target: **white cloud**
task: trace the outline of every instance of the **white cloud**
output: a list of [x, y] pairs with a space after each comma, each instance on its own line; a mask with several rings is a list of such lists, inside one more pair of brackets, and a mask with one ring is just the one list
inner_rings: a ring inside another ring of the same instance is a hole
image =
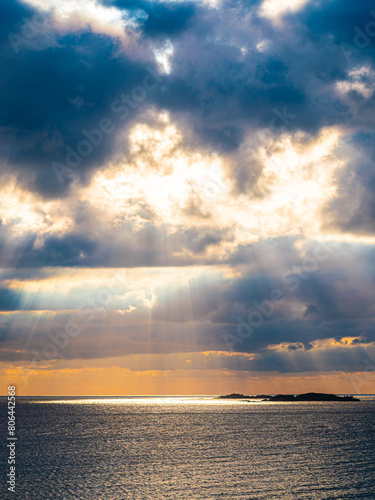
[[88, 28], [94, 32], [125, 40], [127, 37], [126, 29], [132, 25], [131, 21], [125, 17], [121, 11], [114, 7], [107, 7], [95, 0], [81, 0], [78, 2], [74, 0], [23, 0], [27, 3], [41, 11], [50, 15], [55, 27], [64, 32], [77, 31]]
[[37, 233], [38, 237], [44, 234], [61, 234], [73, 228], [73, 220], [71, 216], [71, 211], [65, 209], [64, 201], [60, 200], [52, 201], [44, 201], [40, 199], [35, 195], [22, 189], [17, 183], [14, 177], [4, 180], [0, 190], [0, 218], [2, 226], [8, 226], [15, 237], [24, 235], [31, 231]]
[[260, 7], [260, 14], [264, 17], [276, 22], [280, 20], [284, 15], [290, 12], [296, 12], [304, 7], [310, 0], [264, 0]]
[[375, 72], [368, 67], [364, 66], [360, 68], [349, 72], [348, 79], [336, 83], [337, 88], [340, 93], [345, 95], [352, 91], [355, 91], [363, 95], [367, 99], [371, 97], [374, 91], [375, 76]]
[[167, 74], [171, 73], [171, 59], [174, 53], [174, 47], [168, 39], [162, 47], [154, 49], [154, 55], [157, 63], [159, 67], [160, 72]]
[[167, 228], [171, 232], [194, 227], [208, 227], [220, 231], [230, 227], [236, 235], [236, 243], [227, 242], [228, 248], [221, 247], [221, 251], [229, 251], [232, 244], [253, 242], [263, 238], [303, 234], [307, 237], [320, 237], [322, 224], [321, 213], [326, 204], [337, 195], [336, 173], [344, 166], [344, 161], [336, 155], [340, 137], [339, 130], [332, 128], [323, 129], [315, 138], [302, 133], [286, 134], [277, 140], [267, 135], [261, 136], [250, 159], [248, 143], [243, 144], [244, 168], [251, 172], [256, 161], [261, 173], [252, 186], [257, 195], [247, 189], [242, 193], [236, 192], [230, 164], [232, 158], [189, 149], [181, 132], [166, 114], [162, 114], [154, 125], [138, 123], [130, 133], [130, 156], [119, 160], [96, 174], [90, 186], [82, 190], [81, 194], [94, 208], [101, 206], [101, 212], [115, 225], [131, 220], [135, 229], [141, 229], [152, 218], [152, 223]]

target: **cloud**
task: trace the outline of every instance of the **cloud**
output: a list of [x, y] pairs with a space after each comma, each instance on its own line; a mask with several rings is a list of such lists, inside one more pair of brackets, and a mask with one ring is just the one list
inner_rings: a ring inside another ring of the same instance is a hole
[[[375, 341], [374, 317], [373, 276], [365, 273], [373, 261], [373, 254], [362, 251], [354, 261], [351, 251], [338, 260], [338, 253], [319, 262], [319, 268], [309, 273], [303, 266], [303, 259], [290, 252], [294, 264], [263, 273], [237, 273], [229, 267], [224, 274], [219, 266], [210, 273], [189, 268], [167, 270], [160, 268], [155, 276], [153, 269], [140, 273], [135, 269], [130, 276], [116, 280], [111, 271], [87, 270], [84, 275], [79, 269], [73, 283], [71, 273], [66, 272], [65, 277], [58, 271], [41, 279], [31, 277], [29, 281], [7, 280], [9, 288], [2, 291], [3, 309], [9, 313], [0, 316], [0, 326], [12, 332], [11, 337], [4, 339], [4, 355], [20, 345], [27, 345], [26, 350], [19, 354], [20, 359], [29, 359], [32, 349], [42, 350], [51, 336], [65, 331], [66, 325], [73, 323], [80, 331], [59, 354], [60, 359], [92, 359], [122, 355], [149, 353], [158, 354], [215, 351], [227, 352], [229, 334], [234, 351], [254, 357], [255, 371], [268, 364], [264, 369], [285, 371], [287, 362], [292, 365], [287, 370], [302, 371], [303, 357], [298, 351], [309, 352], [309, 356], [323, 358], [326, 367], [333, 348], [343, 351], [342, 369], [346, 369], [347, 350], [356, 347], [363, 349]], [[39, 317], [37, 327], [31, 337], [26, 331], [33, 317]], [[274, 301], [273, 290], [279, 290], [279, 301]], [[298, 368], [293, 367], [293, 358], [298, 360]], [[310, 359], [306, 369], [312, 371]], [[254, 267], [259, 268], [259, 263], [253, 262]], [[355, 339], [348, 344], [347, 338]]]
[[[147, 65], [154, 65], [158, 56], [172, 39], [173, 54], [169, 72], [162, 77], [161, 84], [147, 96], [146, 104], [169, 110], [180, 121], [182, 115], [196, 133], [197, 144], [220, 151], [236, 151], [249, 132], [261, 128], [271, 128], [276, 135], [286, 127], [291, 133], [300, 130], [315, 134], [324, 125], [337, 126], [357, 124], [361, 116], [360, 108], [354, 114], [337, 89], [355, 69], [354, 61], [348, 64], [338, 43], [328, 42], [323, 61], [318, 43], [312, 38], [300, 43], [302, 35], [299, 30], [300, 19], [324, 35], [326, 28], [324, 21], [319, 27], [316, 3], [296, 17], [293, 35], [286, 38], [275, 27], [263, 25], [257, 16], [256, 5], [214, 8], [202, 4], [182, 3], [134, 2], [127, 5], [89, 2], [92, 8], [82, 10], [83, 15], [95, 18], [112, 30], [112, 16], [108, 20], [103, 13], [116, 13], [118, 22], [130, 16], [134, 21], [134, 30], [144, 41], [124, 52], [105, 30], [95, 30], [89, 22], [71, 26], [69, 35], [57, 30], [47, 39], [43, 31], [30, 38], [23, 38], [17, 55], [13, 54], [9, 43], [5, 49], [8, 71], [3, 81], [2, 100], [3, 161], [17, 170], [19, 178], [46, 197], [67, 196], [73, 178], [68, 174], [60, 184], [50, 167], [53, 162], [65, 163], [68, 147], [74, 150], [85, 137], [83, 131], [97, 129], [101, 119], [116, 119], [111, 110], [111, 105], [115, 99], [132, 91], [145, 77]], [[84, 183], [116, 153], [116, 138], [121, 129], [128, 129], [127, 124], [115, 122], [115, 130], [90, 155], [84, 157], [76, 174]], [[71, 1], [56, 5], [51, 2], [33, 3], [40, 9], [52, 10], [69, 24], [73, 16], [62, 16], [63, 10], [73, 8]], [[14, 21], [6, 26], [16, 34], [22, 32], [22, 16], [16, 18], [16, 2], [8, 12]], [[244, 183], [256, 181], [260, 169], [256, 160], [248, 172], [242, 172]], [[135, 120], [141, 105], [131, 110], [130, 120]], [[238, 9], [244, 9], [249, 15], [238, 17]], [[27, 19], [32, 19], [32, 11], [27, 10]], [[37, 37], [41, 45], [32, 46]], [[358, 58], [366, 58], [361, 51]]]
[[[374, 124], [374, 59], [375, 19], [370, 0], [346, 6], [337, 1], [243, 2], [84, 1], [31, 0], [6, 2], [0, 6], [0, 63], [4, 69], [0, 84], [0, 263], [2, 267], [0, 297], [0, 353], [4, 361], [32, 361], [33, 350], [40, 352], [73, 321], [80, 332], [57, 352], [59, 361], [153, 355], [138, 364], [144, 369], [176, 369], [187, 353], [193, 370], [299, 373], [304, 371], [359, 370], [363, 353], [373, 353], [374, 331]], [[120, 291], [107, 292], [111, 271], [125, 267], [132, 275]], [[137, 363], [129, 357], [127, 367], [135, 370]]]
[[[35, 13], [17, 6], [16, 2], [8, 5], [4, 14], [12, 19], [13, 24], [3, 25], [2, 40], [6, 40], [0, 54], [8, 69], [2, 81], [0, 102], [2, 111], [0, 117], [1, 135], [0, 139], [2, 164], [17, 174], [19, 181], [48, 198], [67, 195], [72, 179], [66, 176], [61, 184], [52, 169], [52, 162], [65, 163], [68, 152], [75, 148], [85, 138], [85, 134], [99, 127], [102, 119], [117, 120], [110, 107], [115, 99], [140, 85], [147, 74], [146, 66], [147, 62], [152, 66], [152, 60], [138, 62], [130, 59], [124, 54], [115, 54], [119, 49], [115, 41], [88, 31], [81, 33], [47, 35], [42, 31], [27, 37], [22, 33], [26, 22], [33, 22]], [[93, 150], [92, 154], [83, 157], [80, 172], [82, 180], [90, 169], [100, 167], [111, 152], [111, 148], [116, 134], [109, 134]], [[46, 42], [40, 46], [30, 46], [29, 41], [34, 42], [36, 38]], [[8, 34], [19, 38], [7, 40]]]
[[[165, 3], [143, 2], [139, 2], [136, 8], [142, 9], [145, 14], [141, 22], [142, 30], [144, 36], [151, 37], [173, 37], [188, 29], [189, 21], [191, 21], [195, 14], [197, 9], [193, 2], [169, 2]], [[121, 2], [125, 8], [128, 8], [128, 2]], [[119, 1], [116, 5], [120, 5]]]
[[18, 310], [21, 304], [20, 303], [20, 298], [18, 294], [14, 291], [9, 289], [3, 288], [1, 289], [0, 290], [0, 309], [1, 311], [5, 311]]
[[103, 5], [101, 2], [94, 0], [85, 0], [79, 4], [73, 0], [55, 1], [57, 0], [24, 0], [26, 4], [49, 16], [49, 21], [51, 24], [51, 28], [63, 33], [85, 31], [89, 30], [95, 33], [107, 35], [125, 41], [127, 37], [127, 29], [132, 30], [133, 27], [130, 19], [123, 15], [120, 10], [113, 7]]
[[290, 12], [296, 12], [303, 8], [310, 0], [293, 0], [289, 1], [283, 0], [264, 0], [260, 7], [260, 15], [274, 21], [278, 21], [282, 16]]

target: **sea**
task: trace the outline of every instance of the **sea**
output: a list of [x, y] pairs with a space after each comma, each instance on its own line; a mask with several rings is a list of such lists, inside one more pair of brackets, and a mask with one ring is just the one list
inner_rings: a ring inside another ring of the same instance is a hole
[[270, 500], [375, 499], [375, 396], [359, 396], [361, 402], [303, 402], [299, 403], [219, 400], [213, 396], [191, 397], [102, 397], [16, 398], [15, 493], [7, 490], [8, 457], [6, 418], [7, 407], [5, 397], [0, 400], [2, 441], [1, 452], [1, 499], [48, 500]]

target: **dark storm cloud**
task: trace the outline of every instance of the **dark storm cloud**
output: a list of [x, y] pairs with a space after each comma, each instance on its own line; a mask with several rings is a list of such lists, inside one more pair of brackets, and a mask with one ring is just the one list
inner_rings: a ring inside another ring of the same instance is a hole
[[[302, 328], [301, 324], [290, 322], [269, 329], [263, 328], [250, 340], [238, 345], [237, 353], [230, 356], [213, 351], [226, 351], [221, 339], [228, 325], [212, 325], [208, 323], [189, 323], [183, 324], [155, 321], [150, 325], [147, 312], [121, 315], [113, 311], [97, 312], [93, 308], [72, 313], [40, 316], [34, 328], [30, 329], [31, 321], [27, 313], [23, 313], [12, 326], [9, 320], [1, 318], [0, 332], [0, 361], [37, 361], [37, 366], [48, 364], [51, 359], [72, 360], [113, 358], [135, 354], [155, 354], [159, 355], [196, 353], [200, 358], [189, 365], [188, 369], [225, 369], [237, 371], [269, 371], [285, 373], [343, 370], [348, 372], [363, 370], [364, 361], [374, 355], [374, 338], [360, 339], [350, 347], [341, 339], [345, 336], [359, 334], [360, 326], [362, 331], [374, 327], [373, 322], [362, 323], [355, 328], [351, 325], [332, 325], [329, 331], [325, 332], [316, 324], [310, 323]], [[336, 346], [328, 349], [312, 349], [307, 339], [313, 337], [318, 340], [331, 339], [333, 334], [341, 333], [336, 340]], [[181, 363], [173, 363], [173, 357], [171, 366], [167, 360], [157, 359], [163, 366], [154, 365], [152, 369], [182, 369]], [[151, 369], [148, 359], [142, 358], [142, 365], [138, 359], [137, 370]], [[278, 344], [284, 342], [285, 347], [282, 352], [267, 348], [272, 344]], [[201, 356], [202, 351], [208, 353]]]
[[33, 10], [28, 7], [20, 2], [14, 1], [7, 2], [2, 2], [0, 9], [0, 28], [2, 35], [7, 34], [13, 31], [16, 31], [22, 21], [23, 17], [29, 17], [32, 11]]
[[374, 133], [357, 134], [350, 143], [356, 150], [355, 156], [347, 147], [342, 153], [347, 153], [349, 160], [345, 169], [343, 169], [338, 178], [338, 195], [326, 208], [324, 212], [324, 226], [331, 230], [348, 232], [356, 234], [375, 234], [375, 172], [374, 168], [375, 160]]
[[[175, 42], [174, 70], [165, 83], [166, 90], [160, 89], [156, 94], [156, 101], [160, 106], [177, 111], [186, 109], [186, 98], [190, 100], [190, 118], [197, 131], [216, 148], [236, 149], [247, 127], [269, 127], [274, 116], [273, 109], [281, 111], [287, 105], [288, 113], [294, 117], [290, 121], [291, 129], [302, 128], [316, 130], [322, 122], [321, 104], [316, 111], [316, 98], [308, 93], [307, 82], [301, 79], [298, 64], [298, 42], [292, 45], [279, 33], [269, 28], [269, 35], [274, 37], [271, 49], [263, 54], [254, 47], [262, 40], [262, 33], [258, 26], [265, 21], [250, 22], [249, 18], [239, 19], [237, 11], [213, 9], [198, 16], [193, 28], [183, 37]], [[309, 57], [319, 57], [317, 52], [311, 45]], [[242, 46], [248, 52], [244, 55], [241, 51]], [[172, 98], [172, 108], [169, 103], [169, 94]], [[281, 128], [285, 125], [279, 121], [277, 125]]]
[[344, 43], [352, 46], [352, 48], [357, 50], [358, 54], [367, 55], [372, 55], [375, 49], [375, 45], [371, 39], [375, 34], [375, 24], [374, 3], [370, 0], [364, 0], [358, 3], [341, 0], [331, 0], [327, 2], [323, 1], [311, 2], [298, 16], [300, 20], [309, 30], [307, 34], [313, 41], [325, 39], [329, 36], [334, 38], [335, 43], [339, 44]]
[[199, 262], [209, 264], [218, 260], [213, 257], [209, 258], [204, 254], [208, 248], [218, 246], [224, 241], [231, 241], [233, 237], [229, 229], [225, 231], [207, 228], [193, 229], [181, 229], [173, 234], [169, 234], [166, 227], [156, 227], [150, 223], [146, 223], [139, 231], [134, 231], [131, 223], [124, 223], [116, 228], [95, 230], [91, 227], [78, 227], [77, 231], [59, 236], [46, 235], [41, 237], [34, 233], [3, 243], [3, 251], [0, 257], [0, 263], [3, 268], [20, 268], [67, 267], [148, 267], [193, 265]]
[[364, 370], [364, 360], [369, 359], [369, 352], [374, 355], [373, 345], [368, 351], [366, 348], [337, 348], [324, 351], [314, 358], [309, 352], [298, 350], [288, 356], [284, 353], [274, 352], [265, 354], [257, 359], [247, 363], [247, 365], [244, 369], [250, 371], [259, 371], [263, 372], [272, 371], [282, 373], [293, 373], [314, 372], [318, 371], [322, 372], [326, 371], [330, 372], [335, 371], [356, 372]]
[[[3, 338], [2, 360], [30, 360], [34, 351], [41, 352], [49, 342], [73, 323], [81, 330], [57, 356], [62, 359], [96, 359], [121, 355], [154, 353], [159, 354], [211, 351], [226, 351], [231, 347], [234, 352], [256, 355], [251, 361], [234, 356], [232, 360], [223, 359], [221, 367], [236, 370], [290, 372], [336, 370], [356, 371], [360, 362], [359, 358], [375, 340], [374, 307], [374, 273], [368, 272], [374, 266], [374, 253], [372, 249], [344, 245], [342, 251], [319, 262], [319, 268], [311, 272], [301, 269], [302, 259], [294, 258], [293, 266], [271, 267], [268, 274], [244, 273], [240, 276], [203, 275], [189, 280], [186, 284], [160, 285], [154, 291], [154, 303], [151, 310], [131, 293], [126, 284], [111, 295], [111, 300], [102, 306], [95, 300], [104, 290], [83, 284], [67, 291], [64, 295], [46, 297], [15, 289], [2, 291], [4, 309], [13, 310], [12, 299], [19, 294], [18, 309], [23, 310], [13, 321], [7, 316], [0, 317], [0, 327], [9, 333]], [[52, 312], [41, 316], [34, 334], [30, 334], [30, 320], [27, 309], [81, 308], [70, 313]], [[254, 326], [254, 311], [265, 311], [275, 288], [283, 292], [273, 311], [264, 313], [261, 324]], [[336, 350], [317, 349], [312, 343], [334, 338], [338, 345]], [[344, 339], [348, 337], [358, 338], [354, 343], [355, 349], [346, 345]], [[270, 346], [284, 344], [284, 351], [270, 350]], [[217, 366], [208, 359], [206, 368]], [[26, 348], [19, 353], [19, 345]], [[130, 310], [129, 305], [137, 309]]]
[[[129, 91], [144, 78], [145, 72], [140, 64], [124, 61], [115, 60], [111, 57], [112, 47], [104, 41], [102, 48], [98, 41], [90, 47], [90, 41], [86, 38], [87, 46], [83, 40], [74, 47], [76, 40], [71, 47], [52, 48], [40, 54], [29, 54], [21, 63], [4, 84], [8, 90], [1, 92], [2, 124], [8, 129], [4, 139], [9, 142], [7, 161], [21, 170], [31, 168], [35, 176], [34, 186], [42, 195], [55, 194], [67, 187], [65, 183], [60, 183], [50, 165], [55, 161], [65, 165], [67, 154], [66, 146], [76, 151], [77, 144], [85, 138], [83, 130], [97, 129], [101, 119], [110, 116], [110, 102], [121, 93]], [[107, 137], [87, 159], [83, 157], [79, 169], [79, 173], [82, 177], [87, 169], [100, 165], [110, 153], [114, 134]], [[70, 104], [78, 95], [87, 105], [77, 110]], [[86, 45], [87, 53], [80, 53], [82, 45]], [[101, 61], [97, 53], [102, 55]], [[95, 61], [90, 60], [94, 56]]]
[[[231, 346], [233, 351], [246, 352], [256, 352], [273, 344], [284, 343], [301, 343], [305, 350], [310, 350], [314, 341], [335, 338], [364, 336], [369, 343], [375, 341], [373, 317], [375, 313], [374, 276], [367, 271], [374, 263], [373, 253], [367, 249], [344, 248], [341, 253], [337, 252], [320, 263], [315, 269], [311, 270], [311, 260], [308, 268], [301, 258], [295, 260], [291, 267], [279, 264], [277, 271], [270, 269], [268, 273], [246, 274], [239, 278], [225, 278], [217, 282], [191, 280], [183, 286], [161, 288], [157, 294], [157, 299], [152, 311], [154, 320], [181, 323], [192, 321], [209, 322], [225, 330], [226, 335], [221, 340], [219, 336], [211, 339], [217, 350], [225, 350]], [[201, 337], [201, 343], [206, 344], [209, 338]]]
[[3, 311], [11, 311], [18, 310], [21, 304], [20, 297], [18, 293], [13, 290], [4, 288], [0, 288], [0, 310]]
[[131, 14], [133, 18], [137, 19], [141, 28], [143, 35], [147, 37], [172, 36], [182, 32], [187, 29], [189, 21], [193, 18], [197, 9], [195, 3], [191, 1], [183, 2], [173, 2], [163, 3], [140, 0], [107, 0], [102, 3], [108, 5], [113, 5], [124, 10], [127, 14]]
[[[112, 102], [122, 94], [126, 94], [142, 82], [146, 74], [145, 64], [128, 59], [125, 55], [117, 56], [118, 44], [108, 37], [85, 33], [64, 36], [56, 33], [51, 43], [38, 50], [28, 45], [28, 39], [22, 38], [22, 44], [16, 45], [17, 53], [13, 50], [9, 36], [22, 36], [22, 29], [28, 20], [32, 21], [35, 14], [30, 10], [22, 9], [17, 2], [9, 2], [2, 7], [4, 16], [11, 21], [0, 25], [0, 38], [2, 45], [0, 53], [1, 64], [4, 69], [0, 86], [0, 112], [2, 161], [7, 161], [10, 167], [17, 170], [20, 178], [31, 188], [48, 197], [64, 194], [71, 180], [67, 176], [61, 184], [51, 167], [53, 161], [65, 164], [67, 153], [67, 147], [76, 150], [77, 144], [86, 138], [83, 131], [97, 130], [102, 119], [118, 119], [111, 110]], [[81, 158], [78, 173], [83, 179], [88, 170], [101, 165], [110, 154], [115, 133], [107, 135], [103, 141], [95, 147], [90, 155]], [[44, 33], [36, 33], [40, 38]]]
[[[265, 354], [269, 347], [280, 344], [289, 345], [295, 344], [303, 347], [304, 351], [316, 351], [312, 343], [331, 339], [335, 339], [339, 342], [346, 337], [363, 337], [365, 343], [371, 343], [375, 342], [375, 325], [373, 319], [363, 320], [348, 320], [325, 322], [316, 321], [286, 320], [281, 319], [276, 321], [269, 321], [255, 330], [249, 338], [238, 337], [238, 328], [227, 328], [227, 333], [235, 336], [237, 340], [233, 344], [232, 351], [243, 353], [256, 353]], [[227, 350], [229, 345], [223, 342], [221, 350]], [[241, 334], [246, 335], [246, 330], [243, 326]]]
[[[0, 43], [0, 65], [6, 69], [2, 75], [0, 91], [0, 124], [2, 132], [0, 142], [2, 160], [8, 162], [10, 169], [18, 171], [19, 179], [24, 181], [28, 187], [47, 197], [66, 195], [73, 177], [65, 174], [61, 183], [51, 168], [53, 161], [65, 165], [68, 152], [66, 148], [76, 151], [78, 143], [86, 138], [83, 132], [99, 128], [100, 120], [108, 118], [113, 121], [115, 127], [123, 124], [111, 109], [112, 103], [123, 94], [127, 94], [141, 84], [147, 73], [145, 67], [147, 63], [153, 65], [152, 61], [137, 62], [119, 51], [118, 43], [105, 36], [87, 32], [65, 35], [38, 30], [30, 37], [24, 37], [25, 26], [35, 20], [36, 12], [14, 1], [1, 6]], [[194, 13], [194, 5], [140, 3], [136, 9], [147, 9], [146, 19], [139, 18], [139, 28], [146, 36], [170, 36], [184, 29], [188, 20]], [[82, 157], [77, 174], [82, 180], [93, 169], [103, 164], [111, 155], [116, 133], [111, 133], [86, 157]], [[136, 109], [131, 109], [130, 121], [136, 114]]]

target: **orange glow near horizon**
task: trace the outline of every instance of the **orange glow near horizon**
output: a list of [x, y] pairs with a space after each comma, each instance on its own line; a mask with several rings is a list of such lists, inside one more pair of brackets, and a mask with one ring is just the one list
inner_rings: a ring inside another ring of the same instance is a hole
[[150, 396], [187, 395], [218, 395], [236, 392], [246, 394], [266, 394], [320, 392], [343, 394], [375, 394], [375, 377], [363, 372], [357, 373], [333, 372], [324, 374], [320, 373], [298, 373], [283, 375], [278, 373], [258, 374], [243, 372], [234, 372], [218, 370], [197, 371], [182, 370], [168, 371], [152, 370], [139, 372], [117, 367], [87, 368], [38, 371], [28, 377], [20, 376], [17, 370], [8, 369], [0, 372], [1, 386], [16, 385], [18, 396], [129, 396], [146, 395]]

